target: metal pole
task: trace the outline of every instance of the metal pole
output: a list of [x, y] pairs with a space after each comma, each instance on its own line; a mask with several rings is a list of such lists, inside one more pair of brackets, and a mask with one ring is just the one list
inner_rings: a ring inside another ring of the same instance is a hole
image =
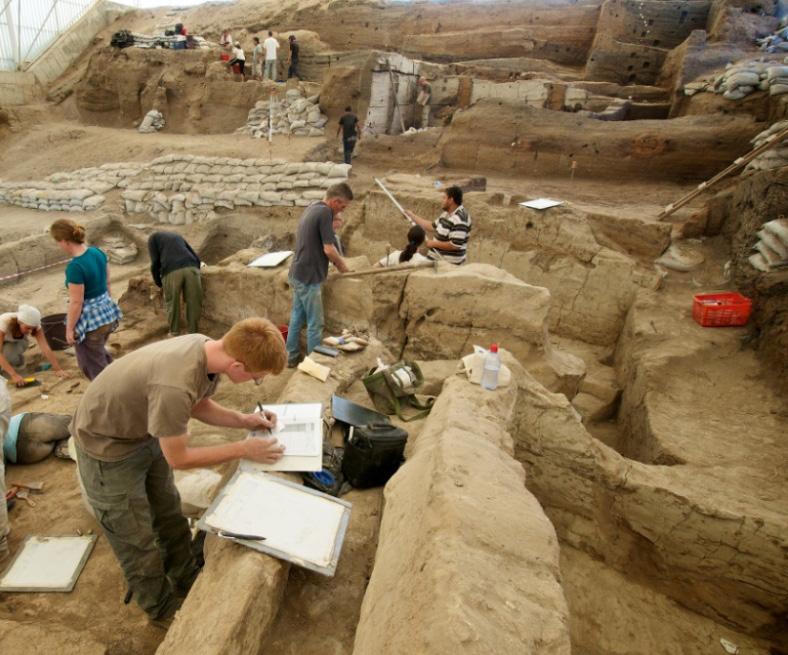
[[[45, 26], [50, 17], [55, 10], [56, 6], [58, 0], [53, 0], [52, 6], [49, 11], [46, 15], [42, 22], [29, 46], [25, 55], [26, 60], [32, 50]], [[57, 20], [57, 14], [56, 16], [56, 22]], [[21, 66], [21, 60], [20, 62], [20, 68]], [[59, 29], [58, 32], [59, 35]]]
[[17, 47], [16, 37], [14, 27], [13, 12], [11, 6], [12, 0], [6, 0], [1, 11], [0, 10], [0, 15], [5, 15], [6, 23], [6, 27], [8, 34], [10, 49], [9, 55], [12, 62], [16, 63]]
[[17, 68], [21, 69], [22, 62], [21, 55], [21, 21], [22, 23], [21, 14], [21, 0], [17, 0], [17, 16], [18, 20], [17, 27]]

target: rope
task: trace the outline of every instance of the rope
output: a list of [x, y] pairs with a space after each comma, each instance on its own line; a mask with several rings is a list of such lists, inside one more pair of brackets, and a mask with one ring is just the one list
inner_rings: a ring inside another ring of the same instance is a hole
[[38, 267], [30, 269], [26, 271], [22, 271], [4, 276], [0, 276], [0, 282], [2, 282], [18, 278], [28, 274], [48, 269], [57, 266], [68, 263], [71, 259], [67, 259], [59, 261], [53, 263]]

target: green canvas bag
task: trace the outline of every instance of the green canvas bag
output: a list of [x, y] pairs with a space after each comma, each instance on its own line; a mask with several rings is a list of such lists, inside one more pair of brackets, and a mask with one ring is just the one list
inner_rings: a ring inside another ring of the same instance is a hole
[[[369, 371], [362, 381], [374, 405], [378, 411], [388, 415], [395, 414], [403, 421], [413, 421], [428, 415], [434, 403], [435, 398], [428, 398], [425, 403], [421, 403], [415, 396], [415, 391], [423, 382], [423, 375], [418, 365], [414, 362], [401, 361], [377, 372], [375, 367]], [[419, 411], [414, 416], [406, 417], [403, 413], [403, 408], [409, 406]]]

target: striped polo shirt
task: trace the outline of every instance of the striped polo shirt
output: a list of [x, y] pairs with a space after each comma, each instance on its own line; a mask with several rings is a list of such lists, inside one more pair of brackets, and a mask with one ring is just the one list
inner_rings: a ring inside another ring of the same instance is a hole
[[431, 259], [444, 261], [458, 265], [465, 262], [466, 256], [467, 244], [472, 225], [472, 220], [465, 207], [461, 205], [452, 213], [443, 212], [433, 223], [435, 241], [450, 242], [459, 249], [455, 251], [441, 250], [431, 247], [427, 254]]

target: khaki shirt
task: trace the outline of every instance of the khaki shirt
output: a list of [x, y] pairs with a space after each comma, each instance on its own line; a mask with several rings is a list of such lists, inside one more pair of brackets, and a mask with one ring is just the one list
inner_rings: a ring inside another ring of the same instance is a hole
[[114, 362], [92, 381], [78, 407], [71, 424], [71, 432], [80, 448], [93, 458], [107, 462], [123, 460], [141, 447], [149, 438], [164, 438], [186, 434], [193, 406], [216, 391], [219, 375], [209, 378], [204, 344], [209, 338], [195, 333], [166, 340], [143, 347]]

